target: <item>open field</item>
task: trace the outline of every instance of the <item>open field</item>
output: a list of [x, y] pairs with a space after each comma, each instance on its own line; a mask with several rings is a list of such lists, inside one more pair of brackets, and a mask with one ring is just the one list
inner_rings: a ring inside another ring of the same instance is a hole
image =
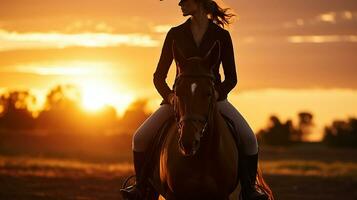
[[[0, 156], [0, 199], [73, 199], [84, 200], [97, 199], [116, 200], [120, 199], [119, 190], [122, 183], [125, 177], [132, 173], [132, 167], [130, 163], [103, 163], [87, 162], [67, 159], [37, 158], [18, 156]], [[334, 150], [319, 146], [305, 146], [301, 147], [294, 147], [289, 149], [281, 148], [261, 147], [261, 166], [265, 176], [266, 180], [270, 185], [275, 195], [277, 200], [303, 200], [322, 199], [327, 200], [331, 199], [357, 200], [357, 150], [341, 149]]]

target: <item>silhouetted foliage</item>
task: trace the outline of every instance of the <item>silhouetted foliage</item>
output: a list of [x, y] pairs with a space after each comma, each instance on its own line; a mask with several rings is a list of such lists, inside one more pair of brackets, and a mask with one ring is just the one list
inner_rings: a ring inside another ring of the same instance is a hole
[[314, 125], [313, 120], [313, 116], [311, 113], [307, 112], [301, 112], [297, 114], [299, 118], [298, 126], [295, 131], [292, 132], [291, 138], [293, 141], [300, 142], [306, 140], [306, 136], [310, 135], [312, 133], [311, 128], [313, 128]]
[[78, 122], [82, 119], [82, 111], [79, 105], [79, 97], [77, 89], [73, 86], [67, 85], [63, 86], [59, 85], [52, 89], [47, 95], [44, 110], [40, 112], [37, 121], [37, 126], [41, 128], [50, 128], [61, 129], [65, 128], [67, 129], [71, 128], [72, 129], [78, 126]]
[[0, 104], [3, 110], [0, 117], [0, 127], [11, 129], [30, 129], [34, 127], [34, 120], [31, 112], [28, 107], [36, 102], [36, 97], [31, 94], [27, 91], [11, 91], [0, 96]]
[[94, 113], [85, 112], [81, 106], [81, 96], [77, 87], [73, 85], [57, 85], [48, 92], [43, 110], [39, 111], [36, 118], [30, 109], [30, 107], [36, 103], [36, 97], [27, 91], [12, 91], [5, 93], [0, 96], [0, 128], [11, 129], [25, 129], [29, 130], [36, 129], [45, 129], [53, 131], [65, 131], [82, 132], [105, 131], [105, 129], [110, 129], [117, 128], [118, 120], [115, 108], [111, 106], [107, 105], [98, 111]]
[[121, 125], [119, 126], [126, 127], [127, 129], [127, 131], [132, 131], [136, 129], [149, 117], [150, 113], [145, 112], [145, 108], [147, 103], [147, 100], [145, 99], [141, 99], [132, 103], [126, 111], [123, 116], [120, 120], [119, 124]]
[[40, 112], [37, 121], [38, 127], [43, 128], [54, 129], [59, 130], [68, 130], [84, 132], [92, 131], [98, 131], [106, 129], [114, 128], [116, 124], [117, 120], [116, 111], [113, 107], [108, 105], [99, 111], [93, 114], [88, 113], [84, 111], [80, 105], [80, 93], [78, 89], [74, 86], [70, 85], [66, 85], [62, 86], [58, 86], [54, 88], [49, 92], [47, 96], [44, 110]]
[[271, 116], [269, 120], [269, 124], [267, 128], [259, 131], [257, 134], [257, 137], [259, 141], [265, 144], [274, 145], [290, 145], [296, 142], [302, 142], [305, 140], [305, 136], [311, 133], [311, 129], [314, 124], [313, 121], [313, 114], [306, 112], [298, 113], [299, 118], [298, 127], [294, 127], [292, 120], [288, 119], [285, 123], [281, 122], [277, 116]]
[[324, 137], [323, 142], [324, 142], [331, 146], [348, 147], [352, 147], [357, 148], [357, 119], [355, 118], [350, 118], [346, 121], [338, 120], [333, 121], [331, 126], [326, 126], [324, 130]]
[[281, 123], [277, 116], [271, 116], [270, 119], [270, 123], [267, 129], [259, 131], [257, 136], [260, 141], [266, 144], [273, 145], [287, 145], [291, 144], [290, 136], [292, 133], [293, 129], [291, 120], [286, 121], [285, 123]]
[[[132, 135], [119, 133], [133, 133], [133, 131], [127, 132], [127, 128], [136, 129], [148, 116], [144, 110], [146, 104], [145, 100], [138, 101], [133, 103], [125, 114], [123, 118], [119, 120], [115, 108], [108, 105], [95, 112], [87, 112], [81, 107], [80, 94], [78, 90], [75, 86], [67, 85], [60, 85], [51, 89], [47, 94], [44, 109], [39, 112], [37, 118], [33, 117], [28, 109], [28, 103], [30, 100], [35, 101], [34, 97], [27, 92], [13, 92], [7, 93], [1, 96], [0, 101], [1, 108], [0, 115], [0, 153], [14, 155], [40, 155], [47, 156], [79, 158], [83, 159], [108, 160], [128, 160], [131, 150], [131, 143]], [[21, 130], [13, 130], [18, 129], [21, 124]]]

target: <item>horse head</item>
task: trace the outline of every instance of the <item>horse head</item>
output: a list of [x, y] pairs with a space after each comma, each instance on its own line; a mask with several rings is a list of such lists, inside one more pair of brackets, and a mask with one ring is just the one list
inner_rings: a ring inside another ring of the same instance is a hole
[[201, 139], [208, 132], [210, 121], [212, 121], [213, 110], [216, 103], [214, 85], [214, 77], [211, 69], [220, 61], [220, 44], [217, 39], [204, 57], [192, 57], [186, 58], [179, 47], [174, 42], [172, 46], [173, 53], [178, 71], [178, 75], [175, 80], [174, 91], [176, 98], [174, 106], [178, 126], [179, 138], [179, 148], [181, 153], [185, 156], [194, 156], [200, 147]]

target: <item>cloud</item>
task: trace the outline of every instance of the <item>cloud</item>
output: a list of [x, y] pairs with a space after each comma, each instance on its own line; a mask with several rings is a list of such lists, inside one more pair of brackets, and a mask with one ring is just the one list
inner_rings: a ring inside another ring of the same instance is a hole
[[1, 68], [0, 73], [23, 73], [41, 75], [65, 75], [69, 76], [88, 75], [97, 75], [105, 73], [107, 70], [107, 73], [114, 73], [108, 69], [113, 65], [110, 63], [104, 62], [72, 61], [70, 62], [40, 62], [24, 64], [6, 67]]
[[[153, 47], [158, 46], [159, 42], [153, 39], [150, 35], [137, 33], [122, 34], [100, 33], [94, 33], [88, 32], [72, 34], [68, 34], [56, 32], [50, 32], [46, 33], [40, 32], [30, 32], [26, 33], [10, 32], [4, 29], [0, 29], [0, 51], [12, 50], [19, 49], [31, 49], [54, 48], [63, 48], [72, 46], [93, 47], [107, 47], [125, 45], [130, 46], [149, 47]], [[100, 26], [105, 27], [105, 25], [100, 25]]]
[[357, 12], [353, 11], [345, 10], [346, 11], [334, 12], [329, 12], [323, 13], [317, 16], [312, 22], [321, 22], [332, 23], [336, 23], [340, 22], [347, 21], [357, 20]]
[[337, 13], [335, 12], [327, 12], [329, 13], [324, 13], [319, 15], [316, 20], [316, 21], [325, 22], [332, 23], [336, 23], [336, 19]]
[[357, 22], [357, 12], [349, 10], [342, 10], [344, 11], [339, 11], [323, 12], [316, 15], [316, 14], [311, 17], [302, 18], [298, 18], [294, 21], [287, 22], [282, 25], [289, 31], [285, 32], [288, 34], [286, 41], [290, 43], [329, 43], [346, 42], [348, 43], [353, 42], [357, 42], [357, 35], [355, 34]]
[[287, 38], [288, 42], [293, 43], [323, 43], [342, 42], [357, 42], [357, 35], [308, 35], [310, 36], [302, 35], [297, 35], [293, 36], [290, 36]]
[[296, 20], [283, 23], [284, 28], [292, 28], [302, 26], [314, 26], [324, 24], [334, 24], [350, 22], [351, 23], [356, 23], [357, 21], [357, 12], [355, 11], [345, 10], [343, 11], [338, 11], [340, 12], [335, 11], [329, 12], [319, 13], [321, 14], [316, 15], [312, 18], [305, 18], [307, 19], [300, 18], [296, 19]]
[[167, 33], [171, 27], [175, 26], [173, 25], [158, 25], [153, 27], [153, 31], [157, 33]]

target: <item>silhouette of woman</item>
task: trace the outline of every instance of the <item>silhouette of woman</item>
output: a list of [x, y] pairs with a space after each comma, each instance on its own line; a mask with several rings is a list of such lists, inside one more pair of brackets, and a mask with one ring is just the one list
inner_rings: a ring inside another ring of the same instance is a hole
[[225, 79], [222, 83], [219, 71], [220, 62], [212, 68], [215, 78], [215, 84], [217, 104], [219, 110], [233, 121], [239, 135], [244, 155], [240, 157], [239, 168], [241, 176], [242, 194], [244, 200], [262, 200], [268, 199], [268, 195], [257, 188], [256, 184], [256, 180], [258, 156], [258, 146], [256, 138], [252, 130], [244, 118], [227, 99], [227, 95], [235, 86], [237, 82], [237, 78], [232, 41], [230, 34], [227, 30], [223, 29], [224, 25], [230, 24], [229, 20], [235, 14], [228, 14], [226, 9], [222, 9], [214, 0], [181, 0], [178, 4], [181, 8], [183, 16], [191, 16], [184, 23], [169, 30], [166, 36], [159, 61], [154, 76], [154, 84], [163, 99], [158, 109], [138, 128], [133, 137], [133, 146], [134, 166], [137, 177], [137, 184], [121, 190], [122, 196], [131, 197], [140, 197], [140, 193], [143, 189], [142, 179], [139, 175], [142, 169], [148, 147], [161, 126], [174, 112], [172, 107], [175, 95], [165, 81], [170, 66], [173, 60], [172, 45], [173, 39], [178, 44], [186, 58], [196, 56], [203, 57], [216, 40], [220, 41], [221, 54], [220, 59], [224, 71]]

